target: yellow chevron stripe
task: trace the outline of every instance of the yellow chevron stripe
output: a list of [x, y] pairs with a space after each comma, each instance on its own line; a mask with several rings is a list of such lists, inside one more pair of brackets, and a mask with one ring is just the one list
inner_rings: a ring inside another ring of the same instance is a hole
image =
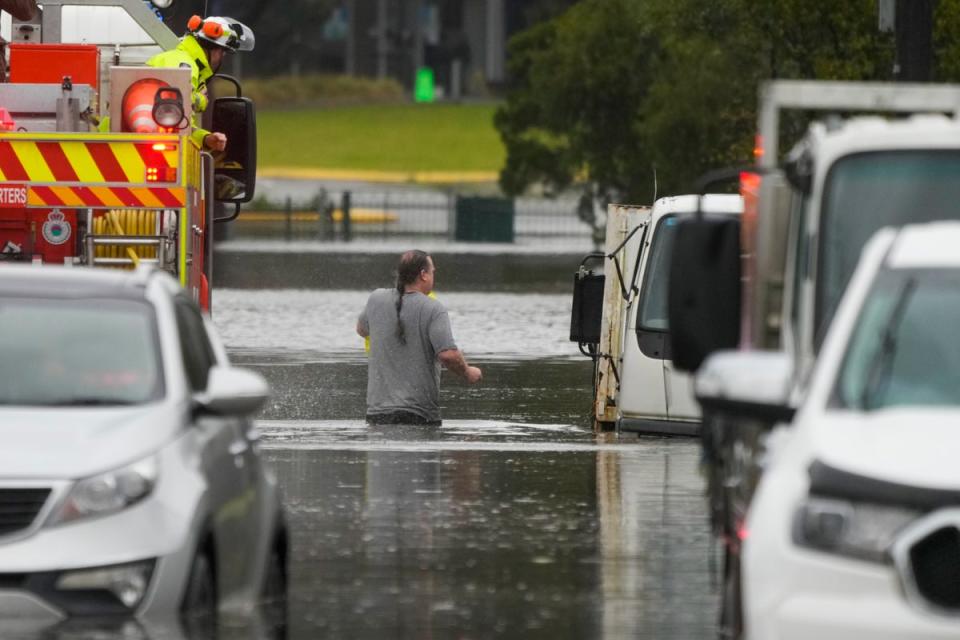
[[112, 143], [109, 147], [115, 156], [119, 164], [124, 171], [129, 182], [138, 183], [142, 183], [145, 179], [145, 164], [133, 144], [129, 143]]
[[50, 204], [42, 199], [38, 193], [32, 188], [28, 188], [28, 198], [27, 202], [28, 206], [42, 206]]
[[70, 142], [65, 142], [60, 145], [73, 169], [78, 175], [79, 181], [89, 183], [104, 182], [104, 178], [84, 143]]
[[35, 142], [29, 141], [12, 141], [11, 146], [14, 152], [18, 157], [29, 177], [30, 181], [39, 182], [55, 182], [55, 177], [43, 158]]
[[186, 189], [182, 188], [171, 187], [166, 189], [177, 201], [185, 206], [188, 204]]
[[152, 194], [148, 189], [142, 188], [131, 188], [130, 191], [146, 208], [154, 208], [163, 206], [161, 201]]
[[55, 187], [51, 187], [51, 191], [63, 202], [65, 206], [81, 206], [85, 204], [79, 196], [79, 195], [74, 192], [72, 188], [66, 187]]
[[90, 187], [91, 192], [107, 206], [114, 207], [121, 207], [125, 205], [120, 198], [113, 193], [111, 189], [103, 187]]

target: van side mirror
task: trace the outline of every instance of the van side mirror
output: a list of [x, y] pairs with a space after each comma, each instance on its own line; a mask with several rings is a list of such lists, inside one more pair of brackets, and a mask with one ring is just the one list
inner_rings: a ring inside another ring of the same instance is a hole
[[707, 356], [718, 350], [736, 348], [739, 342], [741, 319], [741, 269], [740, 220], [734, 217], [687, 216], [678, 220], [674, 247], [670, 268], [668, 295], [668, 315], [673, 363], [678, 370], [695, 372]]
[[789, 183], [796, 189], [804, 194], [809, 194], [812, 189], [814, 166], [812, 154], [807, 143], [803, 142], [793, 148], [788, 155], [784, 163], [784, 173]]
[[587, 263], [599, 261], [602, 269], [605, 253], [591, 253], [584, 258], [574, 276], [573, 298], [570, 328], [570, 341], [582, 344], [599, 344], [601, 337], [603, 302], [605, 275], [587, 267]]
[[227, 137], [227, 145], [223, 157], [216, 160], [214, 172], [214, 185], [215, 199], [219, 202], [240, 204], [248, 202], [254, 198], [256, 182], [257, 151], [255, 110], [252, 100], [242, 97], [220, 97], [213, 101], [212, 130], [224, 133]]

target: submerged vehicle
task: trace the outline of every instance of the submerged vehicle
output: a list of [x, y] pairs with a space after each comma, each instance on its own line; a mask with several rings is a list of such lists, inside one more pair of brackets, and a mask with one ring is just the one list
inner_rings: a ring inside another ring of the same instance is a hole
[[214, 328], [175, 280], [161, 270], [142, 268], [133, 272], [6, 265], [0, 285], [0, 438], [0, 616], [46, 626], [73, 619], [116, 617], [147, 623], [202, 619], [208, 625], [220, 610], [239, 613], [253, 608], [262, 597], [281, 602], [286, 592], [287, 533], [277, 482], [262, 461], [251, 416], [267, 400], [268, 385], [257, 373], [232, 367]]
[[671, 346], [667, 301], [669, 268], [678, 220], [700, 209], [702, 215], [719, 220], [735, 219], [744, 209], [741, 196], [733, 194], [710, 194], [701, 197], [690, 195], [660, 198], [650, 207], [611, 206], [608, 215], [606, 254], [589, 254], [583, 264], [603, 261], [605, 274], [601, 276], [583, 269], [576, 277], [571, 340], [581, 343], [583, 350], [597, 361], [595, 376], [595, 420], [599, 425], [625, 431], [670, 435], [697, 435], [700, 425], [700, 411], [694, 399], [689, 375], [674, 368], [671, 361]]

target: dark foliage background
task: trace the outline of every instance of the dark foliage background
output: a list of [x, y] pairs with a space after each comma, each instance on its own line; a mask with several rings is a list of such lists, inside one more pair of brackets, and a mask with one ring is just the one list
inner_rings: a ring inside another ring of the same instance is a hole
[[[651, 202], [656, 171], [659, 194], [689, 191], [696, 176], [711, 168], [750, 162], [754, 141], [758, 85], [768, 78], [863, 80], [890, 80], [895, 49], [892, 35], [877, 31], [877, 0], [656, 0], [582, 0], [569, 10], [518, 35], [510, 42], [510, 84], [506, 102], [497, 114], [496, 125], [507, 147], [508, 159], [500, 180], [504, 190], [515, 195], [533, 185], [559, 190], [577, 183], [596, 201]], [[957, 74], [958, 0], [943, 0], [938, 7], [938, 31], [945, 60], [944, 73]], [[801, 120], [787, 120], [787, 138], [802, 131]]]

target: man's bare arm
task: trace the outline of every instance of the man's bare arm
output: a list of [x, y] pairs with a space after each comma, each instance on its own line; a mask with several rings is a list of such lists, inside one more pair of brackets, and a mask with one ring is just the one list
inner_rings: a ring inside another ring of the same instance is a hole
[[359, 321], [356, 327], [357, 334], [364, 338], [369, 337], [369, 333]]
[[440, 361], [448, 370], [462, 378], [471, 384], [479, 382], [482, 378], [482, 373], [479, 368], [468, 365], [462, 353], [459, 349], [449, 349], [440, 352], [438, 355]]

